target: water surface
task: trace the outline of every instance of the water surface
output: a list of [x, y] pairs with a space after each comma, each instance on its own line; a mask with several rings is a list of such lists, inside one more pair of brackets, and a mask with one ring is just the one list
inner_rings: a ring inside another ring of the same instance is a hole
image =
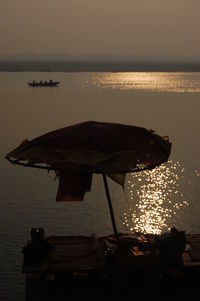
[[[55, 175], [44, 171], [30, 169], [12, 165], [3, 157], [26, 138], [30, 139], [54, 129], [89, 120], [123, 123], [142, 126], [154, 130], [161, 135], [168, 135], [172, 144], [172, 151], [169, 162], [151, 172], [127, 175], [126, 193], [116, 184], [109, 181], [110, 188], [119, 231], [139, 231], [155, 233], [160, 233], [166, 231], [172, 226], [191, 232], [200, 232], [200, 187], [199, 183], [200, 169], [199, 155], [200, 151], [199, 129], [200, 125], [199, 117], [200, 107], [200, 73], [142, 73], [138, 72], [122, 73], [79, 73], [1, 72], [0, 77], [0, 129], [1, 145], [0, 152], [1, 156], [0, 163], [1, 176], [0, 181], [0, 201], [1, 223], [0, 234], [2, 239], [0, 262], [1, 266], [0, 279], [1, 286], [0, 293], [0, 300], [24, 300], [24, 278], [21, 272], [22, 255], [21, 251], [30, 235], [28, 229], [34, 226], [45, 227], [47, 235], [54, 234], [93, 234], [102, 235], [112, 233], [112, 228], [101, 176], [93, 176], [92, 191], [86, 195], [85, 201], [78, 203], [55, 203], [58, 182], [54, 181]], [[60, 80], [60, 86], [53, 88], [32, 88], [27, 85], [28, 80]]]

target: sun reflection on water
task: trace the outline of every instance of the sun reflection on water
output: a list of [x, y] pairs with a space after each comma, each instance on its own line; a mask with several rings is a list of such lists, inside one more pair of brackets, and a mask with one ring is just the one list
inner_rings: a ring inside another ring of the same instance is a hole
[[127, 90], [159, 92], [200, 92], [199, 81], [199, 74], [187, 72], [188, 73], [180, 72], [120, 72], [105, 72], [93, 74], [91, 79], [85, 85], [91, 84], [102, 89], [110, 88], [114, 89]]
[[137, 232], [159, 234], [170, 229], [172, 219], [177, 213], [181, 209], [188, 206], [189, 204], [181, 191], [179, 183], [180, 178], [184, 176], [184, 170], [178, 162], [174, 163], [171, 161], [158, 167], [150, 171], [145, 171], [131, 174], [127, 182], [127, 189], [129, 208], [129, 212], [124, 212], [124, 225], [129, 228], [131, 232]]

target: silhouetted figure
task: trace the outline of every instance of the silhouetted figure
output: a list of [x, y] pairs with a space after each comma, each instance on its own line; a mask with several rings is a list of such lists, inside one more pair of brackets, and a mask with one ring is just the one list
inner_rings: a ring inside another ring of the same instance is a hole
[[182, 253], [184, 252], [186, 243], [187, 242], [185, 232], [183, 231], [179, 231], [174, 227], [173, 227], [168, 235], [162, 237], [157, 240], [157, 246], [160, 252], [161, 258], [162, 263], [166, 266], [171, 266], [175, 267], [180, 266], [183, 264], [182, 257]]
[[31, 231], [31, 242], [21, 250], [24, 255], [24, 260], [30, 262], [38, 262], [42, 261], [46, 259], [49, 252], [49, 251], [53, 249], [53, 248], [49, 242], [44, 238], [44, 229], [40, 228], [32, 228]]

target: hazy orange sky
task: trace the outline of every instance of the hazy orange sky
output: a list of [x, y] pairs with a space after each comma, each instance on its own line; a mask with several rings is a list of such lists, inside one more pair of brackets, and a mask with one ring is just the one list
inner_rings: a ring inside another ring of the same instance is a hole
[[139, 55], [175, 55], [196, 56], [200, 56], [200, 0], [1, 0], [0, 13], [0, 35], [1, 39], [0, 54], [21, 54], [28, 52], [37, 54], [44, 53], [65, 53], [78, 55], [85, 54], [90, 54]]

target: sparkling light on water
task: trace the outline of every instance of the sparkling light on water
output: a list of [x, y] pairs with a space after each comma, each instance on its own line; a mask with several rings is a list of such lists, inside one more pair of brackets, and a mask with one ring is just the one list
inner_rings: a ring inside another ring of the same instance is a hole
[[172, 218], [184, 207], [188, 206], [189, 204], [179, 188], [180, 178], [184, 176], [184, 170], [178, 162], [174, 163], [170, 161], [166, 164], [160, 166], [150, 171], [145, 171], [131, 174], [127, 182], [127, 190], [129, 206], [129, 212], [124, 212], [124, 225], [128, 227], [132, 231], [137, 232], [159, 234], [165, 230], [169, 230]]
[[135, 72], [103, 72], [100, 74], [93, 74], [92, 78], [85, 83], [86, 86], [91, 85], [91, 84], [98, 87], [102, 89], [110, 88], [114, 89], [127, 90], [143, 91], [160, 92], [200, 92], [199, 78], [197, 73], [193, 73], [187, 72], [188, 73], [180, 72]]

